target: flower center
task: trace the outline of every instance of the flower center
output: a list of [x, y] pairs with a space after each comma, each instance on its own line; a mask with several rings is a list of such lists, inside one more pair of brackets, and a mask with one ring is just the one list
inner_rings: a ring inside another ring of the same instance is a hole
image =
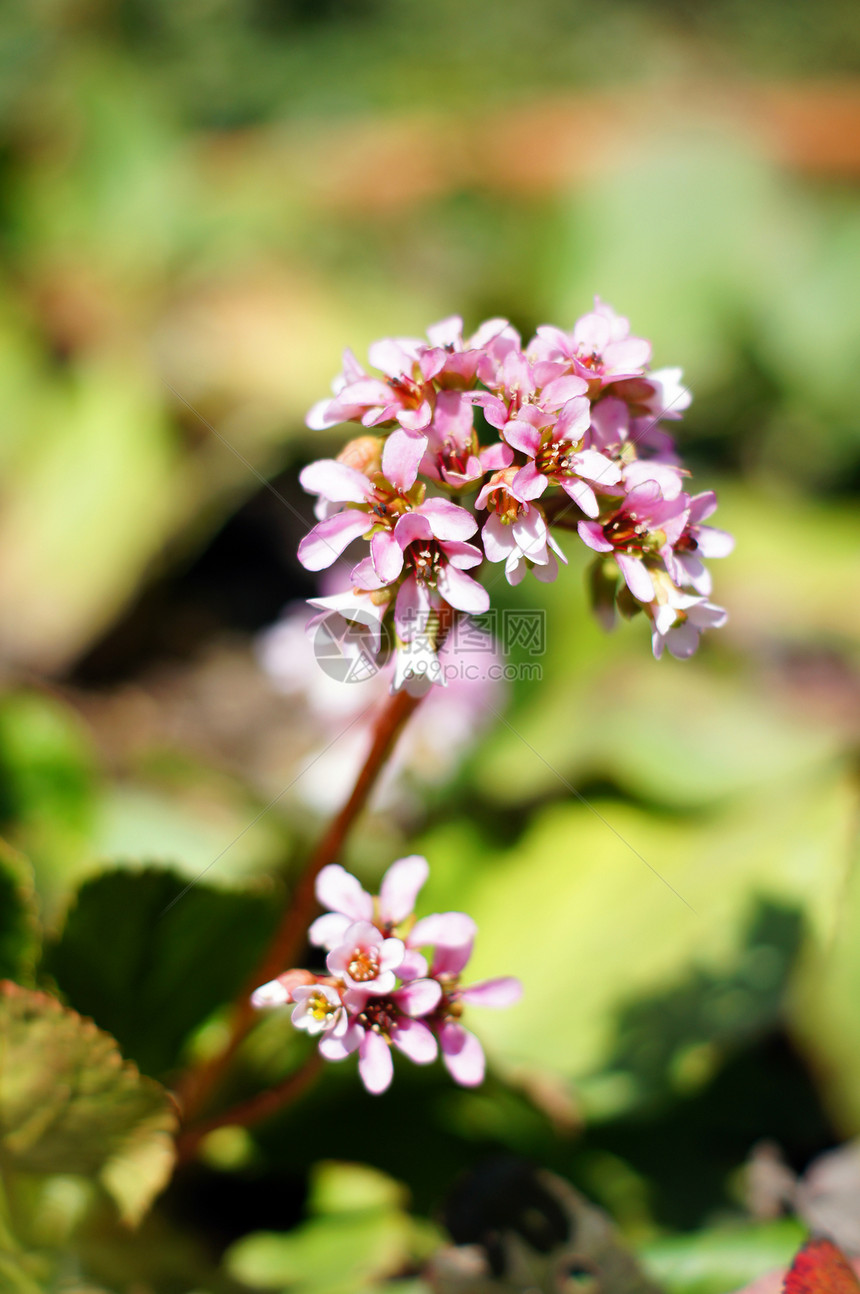
[[410, 510], [411, 505], [410, 500], [388, 483], [380, 473], [374, 482], [373, 489], [368, 500], [368, 509], [376, 521], [391, 529], [401, 515]]
[[612, 544], [614, 548], [632, 552], [642, 553], [649, 544], [648, 528], [644, 523], [638, 522], [627, 513], [619, 512], [603, 526], [603, 532], [606, 540]]
[[392, 1030], [396, 1027], [399, 1017], [398, 1007], [388, 998], [378, 998], [368, 1002], [358, 1017], [359, 1023], [368, 1030], [388, 1037]]
[[[405, 407], [417, 408], [422, 402], [424, 395], [424, 385], [423, 376], [417, 381], [415, 376], [410, 376], [405, 373], [388, 379], [390, 385], [398, 394]], [[417, 370], [416, 364], [413, 371]]]
[[557, 442], [550, 441], [540, 448], [536, 456], [535, 461], [538, 471], [547, 476], [569, 474], [573, 471], [572, 457], [577, 448], [571, 441], [566, 440]]
[[524, 509], [524, 505], [517, 500], [509, 491], [500, 488], [491, 492], [488, 498], [488, 504], [499, 516], [503, 524], [513, 524]]
[[307, 1012], [317, 1021], [323, 1021], [331, 1019], [337, 1010], [337, 1006], [331, 1002], [322, 992], [316, 992], [307, 999]]
[[447, 470], [464, 475], [467, 469], [470, 451], [470, 447], [459, 447], [450, 440], [446, 440], [442, 453], [443, 464]]
[[350, 978], [357, 982], [363, 982], [370, 981], [376, 978], [379, 972], [380, 965], [378, 955], [374, 949], [356, 948], [348, 964], [347, 969]]
[[409, 556], [417, 578], [430, 585], [435, 585], [437, 575], [442, 563], [442, 555], [435, 541], [418, 542], [410, 547]]

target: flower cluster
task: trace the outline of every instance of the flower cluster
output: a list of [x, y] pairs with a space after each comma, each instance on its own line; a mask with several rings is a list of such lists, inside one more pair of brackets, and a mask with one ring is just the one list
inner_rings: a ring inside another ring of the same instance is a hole
[[316, 497], [317, 523], [299, 546], [299, 558], [309, 571], [329, 568], [356, 539], [369, 545], [350, 570], [351, 591], [311, 602], [323, 616], [338, 613], [364, 627], [375, 645], [391, 622], [397, 651], [393, 688], [439, 679], [435, 655], [453, 614], [486, 612], [489, 594], [473, 575], [482, 562], [499, 563], [511, 585], [532, 571], [539, 580], [552, 581], [565, 557], [551, 529], [572, 529], [596, 555], [591, 582], [600, 619], [611, 624], [616, 606], [626, 616], [642, 610], [651, 621], [654, 654], [691, 655], [704, 628], [725, 623], [725, 611], [710, 601], [711, 579], [701, 559], [729, 553], [732, 538], [704, 523], [717, 506], [714, 493], [688, 494], [685, 473], [663, 423], [678, 418], [691, 401], [676, 369], [650, 370], [651, 343], [630, 335], [628, 321], [597, 299], [593, 310], [579, 319], [570, 333], [544, 325], [524, 348], [516, 330], [503, 319], [489, 320], [466, 340], [458, 317], [428, 328], [427, 339], [383, 340], [370, 347], [370, 361], [380, 375], [367, 373], [348, 350], [331, 399], [315, 404], [306, 421], [314, 430], [354, 421], [364, 429], [336, 458], [312, 462], [300, 475], [302, 486]]
[[417, 1064], [431, 1063], [441, 1049], [443, 1060], [454, 1081], [472, 1087], [484, 1080], [485, 1059], [479, 1040], [460, 1023], [466, 1003], [499, 1008], [515, 1004], [522, 992], [520, 981], [509, 976], [464, 987], [460, 983], [477, 931], [473, 919], [460, 912], [435, 914], [416, 920], [412, 909], [430, 870], [425, 859], [416, 855], [397, 860], [384, 875], [378, 897], [365, 892], [358, 880], [337, 864], [322, 868], [316, 883], [317, 900], [328, 910], [309, 927], [310, 942], [326, 951], [326, 974], [292, 970], [256, 990], [251, 999], [257, 1009], [293, 1003], [292, 1023], [319, 1039], [319, 1051], [327, 1060], [338, 1061], [358, 1051], [360, 1076], [369, 1093], [385, 1092], [393, 1077], [392, 1045]]

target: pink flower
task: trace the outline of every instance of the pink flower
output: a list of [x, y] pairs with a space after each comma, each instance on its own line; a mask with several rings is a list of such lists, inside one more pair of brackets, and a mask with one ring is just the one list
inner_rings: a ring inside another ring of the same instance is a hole
[[623, 468], [625, 484], [627, 491], [651, 478], [658, 482], [665, 497], [675, 497], [681, 489], [684, 476], [672, 437], [660, 429], [654, 417], [632, 417], [628, 403], [610, 394], [591, 407], [591, 424], [585, 442], [589, 447], [618, 462]]
[[390, 481], [379, 473], [369, 477], [343, 463], [331, 459], [314, 462], [303, 470], [299, 478], [306, 491], [319, 494], [329, 502], [342, 503], [347, 506], [318, 523], [299, 545], [299, 559], [308, 570], [319, 570], [330, 566], [353, 540], [370, 533], [370, 580], [355, 579], [364, 589], [381, 587], [396, 580], [403, 568], [403, 551], [417, 536], [445, 540], [461, 540], [475, 533], [478, 524], [468, 511], [442, 498], [424, 498], [424, 485], [406, 489], [403, 477]]
[[[328, 947], [327, 967], [330, 979], [303, 971], [289, 971], [253, 993], [252, 1004], [260, 1008], [293, 1002], [293, 1026], [320, 1037], [319, 1050], [326, 1059], [338, 1061], [358, 1050], [360, 1075], [367, 1090], [377, 1094], [387, 1089], [393, 1077], [392, 1046], [420, 1065], [434, 1061], [441, 1043], [444, 1061], [454, 1080], [469, 1087], [482, 1081], [485, 1065], [481, 1043], [459, 1023], [466, 1004], [504, 1007], [518, 1000], [522, 986], [513, 978], [499, 978], [463, 988], [460, 983], [461, 973], [469, 959], [477, 928], [471, 917], [461, 912], [437, 913], [414, 922], [413, 905], [428, 872], [426, 860], [416, 855], [397, 860], [385, 873], [377, 900], [367, 893], [356, 879], [338, 864], [324, 867], [317, 878], [317, 897], [331, 909], [313, 923], [308, 935], [312, 943]], [[422, 949], [433, 948], [431, 970]]]
[[665, 646], [677, 659], [685, 659], [694, 654], [698, 647], [700, 635], [705, 629], [722, 627], [728, 619], [725, 609], [709, 602], [706, 598], [686, 595], [676, 590], [666, 603], [655, 608], [653, 612], [652, 647], [655, 658], [660, 659]]
[[621, 479], [620, 470], [614, 462], [593, 448], [583, 448], [583, 441], [591, 421], [591, 409], [588, 399], [577, 395], [567, 403], [554, 426], [548, 429], [540, 430], [525, 422], [515, 420], [508, 423], [504, 431], [507, 442], [529, 459], [519, 470], [513, 480], [512, 491], [518, 499], [529, 500], [539, 497], [550, 484], [558, 484], [588, 517], [597, 517], [600, 511], [593, 487], [598, 486], [605, 491]]
[[598, 552], [613, 553], [627, 585], [634, 597], [645, 604], [655, 599], [655, 589], [646, 561], [671, 559], [671, 548], [683, 532], [689, 516], [687, 495], [681, 495], [675, 499], [665, 499], [656, 483], [649, 481], [632, 489], [618, 509], [605, 521], [579, 521], [578, 526], [579, 535], [587, 545]]
[[437, 398], [434, 420], [428, 434], [428, 447], [420, 466], [421, 472], [430, 479], [443, 483], [453, 489], [462, 489], [482, 479], [486, 472], [509, 466], [513, 460], [513, 451], [502, 442], [482, 448], [478, 444], [473, 424], [474, 401], [467, 399], [462, 392], [455, 390], [441, 390]]
[[[299, 558], [309, 570], [325, 570], [358, 538], [370, 547], [350, 571], [353, 588], [379, 608], [380, 634], [391, 625], [395, 635], [393, 690], [404, 688], [417, 695], [446, 680], [437, 655], [457, 612], [477, 614], [489, 608], [489, 594], [468, 572], [486, 560], [503, 564], [507, 581], [517, 583], [532, 569], [539, 580], [554, 581], [562, 552], [551, 536], [552, 527], [573, 528], [568, 498], [584, 516], [577, 528], [581, 540], [596, 552], [613, 555], [631, 597], [650, 610], [666, 604], [654, 581], [667, 574], [673, 588], [708, 597], [712, 583], [702, 559], [729, 551], [729, 537], [701, 523], [713, 507], [710, 493], [688, 497], [685, 471], [661, 420], [678, 418], [691, 401], [677, 367], [650, 371], [651, 343], [631, 334], [628, 320], [595, 297], [594, 309], [579, 318], [570, 332], [543, 325], [525, 349], [517, 332], [503, 319], [490, 320], [464, 340], [462, 319], [454, 315], [428, 329], [428, 339], [385, 339], [371, 346], [370, 359], [382, 376], [372, 377], [347, 351], [333, 397], [310, 412], [310, 425], [325, 426], [343, 418], [376, 430], [351, 441], [338, 459], [311, 464], [300, 479], [316, 497], [317, 524], [300, 545]], [[612, 566], [593, 564], [602, 592], [594, 601], [603, 619], [609, 621], [617, 592]], [[477, 542], [476, 509], [489, 511]], [[479, 490], [474, 504], [461, 508], [453, 499], [468, 501], [471, 488]], [[631, 599], [622, 590], [620, 609], [631, 612]], [[426, 497], [427, 482], [445, 497]]]
[[445, 351], [414, 339], [386, 339], [371, 345], [369, 353], [371, 364], [383, 371], [384, 378], [375, 378], [361, 369], [351, 352], [344, 352], [344, 373], [335, 383], [335, 398], [315, 405], [307, 416], [307, 424], [314, 429], [323, 429], [343, 421], [360, 421], [366, 428], [395, 424], [383, 451], [383, 470], [387, 475], [400, 474], [413, 484], [426, 443], [426, 432], [432, 419], [434, 391], [432, 380], [444, 366], [446, 359]]
[[557, 556], [566, 564], [566, 558], [551, 536], [544, 516], [538, 507], [518, 497], [510, 478], [513, 474], [513, 468], [495, 474], [479, 493], [475, 506], [489, 508], [490, 515], [482, 530], [485, 557], [491, 562], [505, 562], [505, 577], [511, 585], [517, 585], [524, 577], [531, 564], [539, 581], [550, 582], [555, 579], [558, 571]]
[[395, 973], [402, 963], [406, 949], [403, 941], [394, 937], [384, 937], [370, 921], [358, 921], [349, 925], [342, 935], [341, 940], [329, 953], [326, 959], [327, 968], [332, 975], [343, 982], [349, 989], [357, 989], [369, 994], [388, 994], [394, 989], [396, 981]]
[[460, 976], [471, 956], [476, 929], [475, 923], [466, 914], [453, 912], [433, 915], [419, 921], [409, 935], [410, 947], [436, 945], [430, 975], [440, 983], [442, 990], [440, 1001], [428, 1022], [438, 1037], [444, 1064], [453, 1079], [462, 1086], [477, 1086], [484, 1080], [485, 1058], [480, 1041], [460, 1023], [464, 1008], [468, 1004], [500, 1009], [513, 1005], [522, 997], [522, 983], [514, 977], [503, 977], [485, 981], [466, 987], [460, 987]]
[[410, 855], [395, 861], [384, 874], [377, 901], [364, 890], [359, 881], [338, 864], [331, 864], [323, 868], [317, 877], [315, 889], [317, 899], [328, 911], [314, 921], [309, 930], [309, 941], [330, 951], [342, 943], [347, 930], [354, 922], [368, 922], [377, 916], [377, 928], [386, 935], [411, 917], [417, 897], [429, 874], [428, 862], [422, 856]]
[[292, 992], [292, 1001], [296, 1004], [291, 1016], [292, 1025], [312, 1035], [322, 1034], [333, 1037], [342, 1037], [348, 1027], [348, 1018], [339, 991], [327, 985], [318, 984], [311, 986], [296, 987]]
[[307, 425], [314, 429], [323, 429], [344, 421], [359, 421], [366, 427], [394, 426], [383, 448], [382, 470], [389, 479], [402, 478], [407, 488], [413, 484], [426, 448], [439, 388], [471, 386], [480, 362], [486, 355], [517, 347], [519, 339], [504, 320], [489, 320], [467, 344], [462, 341], [462, 321], [455, 315], [428, 329], [429, 344], [419, 339], [384, 339], [373, 344], [369, 351], [370, 362], [385, 375], [377, 379], [361, 368], [351, 351], [345, 351], [343, 372], [334, 384], [334, 399], [318, 402], [308, 414]]
[[318, 978], [312, 973], [304, 970], [291, 970], [257, 988], [251, 995], [251, 1003], [256, 1009], [260, 1009], [285, 1005], [293, 1001], [293, 993], [300, 987], [314, 986]]
[[434, 588], [438, 585], [441, 594], [449, 604], [458, 607], [458, 589], [470, 589], [475, 582], [467, 577], [462, 580], [450, 574], [450, 569], [463, 570], [479, 564], [482, 558], [481, 550], [463, 541], [477, 529], [477, 521], [469, 512], [446, 500], [433, 498], [400, 515], [391, 529], [379, 529], [372, 537], [370, 554], [353, 568], [351, 579], [365, 589], [379, 589], [395, 581], [407, 570], [409, 578], [418, 579]]
[[683, 532], [676, 542], [667, 563], [667, 569], [677, 585], [689, 585], [702, 595], [709, 596], [712, 586], [711, 575], [700, 558], [720, 558], [730, 554], [734, 546], [733, 537], [724, 531], [701, 524], [703, 520], [714, 512], [717, 506], [716, 495], [712, 490], [689, 498], [689, 519]]
[[373, 996], [363, 990], [350, 990], [344, 996], [344, 1003], [350, 1016], [348, 1027], [341, 1036], [325, 1035], [320, 1043], [320, 1052], [327, 1060], [338, 1061], [359, 1050], [359, 1074], [366, 1089], [373, 1094], [380, 1094], [388, 1088], [393, 1078], [392, 1044], [416, 1064], [430, 1064], [437, 1056], [437, 1043], [431, 1030], [416, 1017], [425, 1016], [438, 1005], [442, 992], [440, 985], [432, 979], [420, 979], [411, 982], [385, 997]]
[[453, 316], [426, 329], [432, 346], [446, 350], [445, 362], [436, 379], [437, 383], [444, 388], [461, 387], [471, 387], [474, 383], [480, 361], [488, 354], [502, 356], [509, 349], [519, 349], [520, 341], [519, 336], [506, 320], [497, 318], [486, 321], [468, 341], [464, 341], [462, 336], [463, 322], [459, 316]]
[[651, 345], [646, 340], [630, 336], [628, 320], [615, 314], [611, 307], [596, 298], [594, 310], [578, 319], [571, 334], [554, 327], [544, 326], [538, 328], [536, 338], [529, 351], [533, 358], [547, 361], [561, 361], [599, 393], [600, 388], [622, 379], [637, 376], [645, 371], [651, 357]]
[[674, 367], [653, 371], [647, 374], [647, 384], [652, 388], [640, 402], [649, 412], [653, 421], [660, 419], [679, 420], [692, 401], [691, 393], [681, 384], [682, 368]]

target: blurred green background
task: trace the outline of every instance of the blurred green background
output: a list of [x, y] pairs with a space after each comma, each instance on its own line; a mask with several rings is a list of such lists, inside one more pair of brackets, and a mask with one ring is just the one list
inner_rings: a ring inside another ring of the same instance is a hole
[[[46, 953], [18, 967], [116, 1035], [126, 1055], [161, 1080], [219, 1033], [218, 1010], [238, 985], [323, 818], [300, 776], [329, 733], [308, 689], [278, 696], [258, 666], [255, 637], [312, 588], [294, 553], [312, 513], [295, 480], [304, 461], [336, 450], [341, 436], [306, 431], [303, 412], [327, 391], [343, 350], [461, 313], [469, 330], [489, 314], [505, 314], [527, 335], [542, 321], [569, 327], [597, 292], [653, 341], [656, 365], [682, 365], [695, 398], [678, 436], [697, 488], [719, 488], [717, 523], [736, 533], [736, 554], [714, 567], [715, 595], [731, 618], [691, 662], [653, 661], [641, 623], [604, 635], [589, 619], [576, 544], [567, 573], [538, 592], [549, 613], [542, 678], [496, 696], [471, 749], [426, 770], [418, 755], [354, 835], [347, 859], [370, 884], [399, 853], [425, 851], [433, 869], [422, 911], [464, 907], [480, 922], [475, 975], [518, 973], [528, 990], [520, 1008], [476, 1023], [494, 1063], [485, 1089], [456, 1092], [438, 1071], [401, 1073], [384, 1102], [365, 1097], [348, 1065], [332, 1071], [302, 1106], [252, 1134], [214, 1138], [203, 1164], [180, 1176], [134, 1240], [106, 1212], [76, 1213], [39, 1245], [65, 1254], [59, 1275], [111, 1290], [369, 1289], [426, 1250], [427, 1235], [404, 1242], [397, 1189], [356, 1179], [387, 1218], [376, 1249], [327, 1275], [304, 1225], [301, 1253], [247, 1233], [287, 1231], [312, 1212], [338, 1215], [310, 1167], [321, 1159], [369, 1164], [408, 1186], [415, 1216], [437, 1219], [458, 1173], [507, 1152], [562, 1173], [613, 1216], [676, 1289], [726, 1290], [789, 1255], [796, 1236], [752, 1218], [740, 1184], [742, 1166], [761, 1139], [777, 1141], [793, 1170], [860, 1131], [860, 881], [857, 846], [860, 701], [860, 308], [860, 12], [848, 3], [622, 3], [372, 0], [35, 0], [0, 17], [0, 394], [0, 834], [31, 863]], [[268, 1020], [244, 1049], [234, 1096], [282, 1076], [302, 1052], [283, 1020]], [[162, 899], [207, 869], [186, 923], [161, 921]], [[538, 606], [536, 585], [494, 584], [499, 606]], [[347, 777], [337, 761], [321, 766], [338, 799]]]

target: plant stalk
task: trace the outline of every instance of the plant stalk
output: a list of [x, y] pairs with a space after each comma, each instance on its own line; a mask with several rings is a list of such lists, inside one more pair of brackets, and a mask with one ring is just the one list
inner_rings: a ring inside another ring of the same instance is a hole
[[274, 978], [294, 961], [304, 946], [307, 928], [316, 908], [315, 881], [322, 868], [338, 859], [349, 831], [361, 812], [399, 736], [421, 699], [400, 690], [388, 698], [378, 717], [370, 749], [347, 801], [332, 822], [307, 863], [270, 943], [231, 1010], [228, 1039], [221, 1051], [198, 1067], [190, 1070], [178, 1084], [176, 1093], [186, 1125], [204, 1107], [237, 1049], [251, 1028], [256, 1014], [249, 998], [254, 989]]

